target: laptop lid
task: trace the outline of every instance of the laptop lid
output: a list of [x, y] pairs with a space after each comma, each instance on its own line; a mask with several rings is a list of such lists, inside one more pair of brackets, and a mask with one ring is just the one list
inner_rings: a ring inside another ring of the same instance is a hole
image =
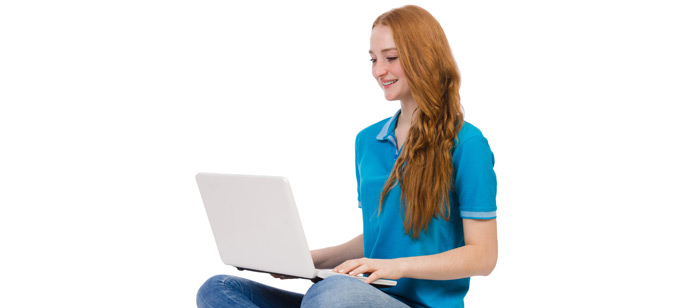
[[226, 264], [240, 268], [312, 279], [315, 277], [315, 270], [299, 216], [288, 180], [284, 177], [206, 173], [197, 173], [196, 179], [222, 261]]

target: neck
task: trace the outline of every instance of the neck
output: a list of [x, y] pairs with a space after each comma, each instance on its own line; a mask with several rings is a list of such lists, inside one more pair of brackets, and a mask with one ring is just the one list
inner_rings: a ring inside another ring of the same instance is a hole
[[398, 126], [407, 130], [411, 126], [413, 115], [417, 107], [417, 105], [413, 99], [403, 100], [399, 103], [401, 103], [401, 112], [398, 120]]

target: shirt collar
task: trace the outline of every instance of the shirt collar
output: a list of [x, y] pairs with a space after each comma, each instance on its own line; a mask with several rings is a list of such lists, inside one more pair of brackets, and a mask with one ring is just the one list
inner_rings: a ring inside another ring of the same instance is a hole
[[382, 141], [387, 140], [396, 145], [395, 128], [397, 121], [398, 118], [400, 114], [401, 110], [399, 109], [394, 115], [394, 116], [387, 121], [379, 133], [375, 138]]

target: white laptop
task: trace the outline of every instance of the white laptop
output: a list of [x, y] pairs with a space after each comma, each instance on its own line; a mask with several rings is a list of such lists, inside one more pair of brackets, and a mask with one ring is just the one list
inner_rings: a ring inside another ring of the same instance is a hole
[[[203, 173], [197, 173], [196, 179], [222, 261], [241, 270], [249, 270], [309, 279], [315, 282], [333, 275], [343, 275], [327, 270], [316, 270], [314, 266], [288, 180], [284, 177]], [[396, 285], [396, 280], [379, 279], [371, 284], [377, 287], [390, 287]], [[366, 279], [361, 276], [351, 276], [360, 279]]]

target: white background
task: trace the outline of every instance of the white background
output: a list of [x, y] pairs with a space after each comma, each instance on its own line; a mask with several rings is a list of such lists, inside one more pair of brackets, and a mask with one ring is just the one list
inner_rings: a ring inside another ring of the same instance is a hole
[[[353, 146], [357, 131], [395, 113], [399, 102], [386, 102], [371, 76], [367, 51], [371, 24], [380, 13], [408, 3], [402, 1], [316, 2], [281, 1], [259, 2], [133, 0], [129, 1], [3, 1], [0, 5], [0, 307], [193, 307], [198, 286], [214, 273], [238, 273], [220, 262], [194, 179], [198, 171], [282, 175], [290, 178], [311, 248], [318, 248], [344, 242], [361, 232], [360, 210], [356, 206]], [[678, 307], [678, 194], [678, 113], [680, 74], [679, 10], [664, 1], [415, 1], [438, 18], [446, 32], [463, 77], [461, 94], [468, 121], [483, 129], [497, 158], [500, 258], [492, 276], [474, 278], [465, 303], [470, 307]], [[308, 281], [280, 281], [261, 274], [241, 274], [289, 290], [305, 291]]]

